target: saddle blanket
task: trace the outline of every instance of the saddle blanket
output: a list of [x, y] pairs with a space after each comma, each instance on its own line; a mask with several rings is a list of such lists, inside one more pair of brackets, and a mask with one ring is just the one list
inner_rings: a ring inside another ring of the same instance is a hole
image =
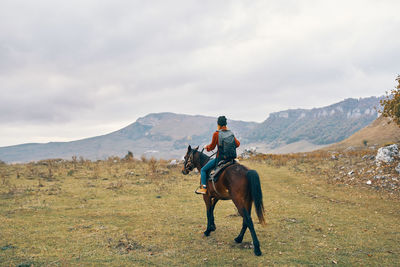
[[216, 168], [212, 169], [209, 176], [209, 180], [212, 181], [216, 182], [217, 181], [219, 176], [222, 172], [225, 169], [229, 166], [234, 164], [237, 162], [234, 160], [229, 160], [227, 161], [220, 161], [217, 166]]

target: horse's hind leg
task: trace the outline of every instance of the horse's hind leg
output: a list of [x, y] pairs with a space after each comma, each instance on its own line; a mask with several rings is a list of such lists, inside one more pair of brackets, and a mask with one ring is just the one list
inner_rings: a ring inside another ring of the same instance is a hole
[[243, 217], [242, 229], [241, 230], [238, 236], [234, 239], [236, 243], [241, 243], [243, 239], [245, 233], [247, 229], [246, 219]]
[[250, 214], [245, 208], [242, 209], [243, 213], [243, 216], [249, 229], [250, 230], [253, 241], [254, 248], [254, 252], [256, 256], [260, 256], [262, 254], [260, 248], [259, 240], [258, 240]]
[[251, 205], [252, 205], [251, 201], [247, 201], [247, 202], [245, 206], [247, 207], [238, 210], [241, 212], [239, 212], [240, 214], [243, 218], [242, 228], [238, 236], [234, 239], [236, 243], [241, 243], [243, 239], [245, 233], [248, 227], [247, 225], [245, 216], [242, 210], [245, 209], [247, 210], [250, 215], [251, 213]]

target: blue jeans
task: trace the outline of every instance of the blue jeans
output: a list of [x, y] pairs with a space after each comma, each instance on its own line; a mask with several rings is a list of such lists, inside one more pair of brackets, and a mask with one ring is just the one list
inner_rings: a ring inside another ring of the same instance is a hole
[[206, 165], [201, 168], [201, 184], [204, 186], [206, 186], [207, 182], [207, 174], [211, 169], [215, 167], [217, 163], [217, 158], [210, 160]]

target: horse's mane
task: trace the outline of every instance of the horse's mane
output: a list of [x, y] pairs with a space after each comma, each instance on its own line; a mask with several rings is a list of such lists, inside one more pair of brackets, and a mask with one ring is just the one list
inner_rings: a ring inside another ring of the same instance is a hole
[[199, 151], [197, 151], [200, 155], [200, 164], [203, 165], [211, 158], [204, 153]]

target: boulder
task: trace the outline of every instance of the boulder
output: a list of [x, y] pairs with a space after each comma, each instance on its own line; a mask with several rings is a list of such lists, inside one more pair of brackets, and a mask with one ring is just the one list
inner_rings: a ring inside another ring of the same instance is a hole
[[170, 161], [169, 164], [170, 166], [174, 166], [178, 165], [178, 163], [176, 159], [174, 159]]
[[399, 155], [399, 152], [397, 144], [392, 144], [394, 145], [391, 145], [379, 148], [375, 159], [378, 162], [376, 163], [381, 162], [389, 163], [394, 161], [396, 157], [400, 156]]
[[396, 166], [395, 170], [400, 174], [400, 163]]
[[256, 148], [254, 147], [250, 147], [252, 148], [246, 148], [240, 156], [244, 159], [247, 159], [254, 155], [258, 154]]

